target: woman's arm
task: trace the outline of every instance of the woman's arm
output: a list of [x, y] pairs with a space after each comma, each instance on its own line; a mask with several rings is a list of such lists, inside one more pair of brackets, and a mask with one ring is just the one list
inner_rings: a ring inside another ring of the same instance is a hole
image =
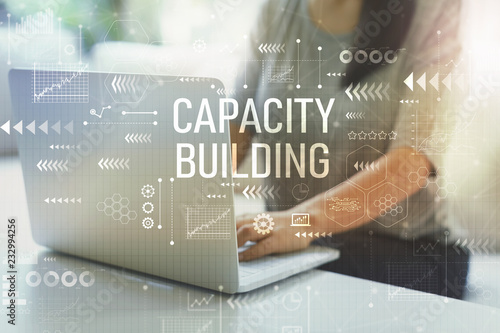
[[[372, 218], [375, 212], [379, 212], [380, 208], [376, 207], [374, 202], [368, 202], [364, 216], [360, 219], [349, 212], [341, 210], [332, 212], [339, 223], [330, 220], [325, 214], [325, 192], [324, 192], [286, 211], [274, 212], [268, 212], [275, 224], [272, 232], [263, 236], [254, 230], [254, 215], [245, 215], [237, 220], [237, 229], [238, 245], [242, 246], [248, 241], [253, 241], [258, 243], [240, 254], [240, 261], [252, 260], [273, 253], [283, 253], [302, 249], [307, 247], [314, 238], [306, 237], [295, 237], [296, 233], [324, 232], [336, 234], [357, 228], [373, 220], [365, 213], [370, 210]], [[421, 189], [418, 184], [409, 180], [408, 175], [412, 172], [417, 172], [421, 167], [431, 171], [431, 164], [426, 156], [416, 153], [413, 149], [405, 147], [393, 150], [386, 154], [386, 158], [381, 158], [377, 161], [381, 170], [387, 168], [387, 177], [384, 183], [391, 183], [404, 190], [405, 194], [401, 191], [391, 194], [400, 202]], [[374, 197], [379, 197], [377, 191], [372, 189], [381, 181], [374, 178], [372, 172], [366, 169], [356, 173], [353, 177], [330, 190], [328, 198], [353, 198], [352, 182], [363, 188], [370, 189]], [[309, 213], [311, 227], [291, 227], [291, 218], [293, 213]], [[385, 196], [387, 191], [380, 187], [380, 196]], [[361, 197], [360, 202], [364, 202]]]

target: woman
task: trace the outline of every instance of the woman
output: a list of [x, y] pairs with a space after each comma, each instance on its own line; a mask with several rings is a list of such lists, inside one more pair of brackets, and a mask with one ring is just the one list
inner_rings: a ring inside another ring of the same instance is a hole
[[[336, 0], [268, 1], [250, 38], [243, 72], [236, 86], [240, 103], [255, 99], [257, 120], [242, 114], [231, 124], [232, 141], [238, 144], [238, 163], [246, 156], [253, 140], [265, 145], [273, 158], [265, 160], [270, 174], [264, 181], [268, 188], [279, 188], [279, 194], [267, 199], [268, 214], [260, 215], [263, 231], [255, 223], [255, 216], [245, 215], [237, 219], [239, 246], [252, 241], [257, 243], [239, 255], [241, 261], [251, 260], [267, 254], [294, 251], [307, 247], [312, 241], [341, 249], [341, 259], [321, 267], [327, 270], [461, 299], [468, 267], [466, 254], [451, 247], [461, 231], [447, 209], [445, 198], [452, 187], [446, 184], [443, 157], [453, 129], [453, 96], [447, 93], [449, 68], [445, 65], [459, 55], [460, 47], [457, 35], [460, 1]], [[298, 216], [310, 221], [293, 225], [293, 218]], [[258, 125], [266, 122], [267, 130]], [[398, 298], [397, 293], [388, 297]]]

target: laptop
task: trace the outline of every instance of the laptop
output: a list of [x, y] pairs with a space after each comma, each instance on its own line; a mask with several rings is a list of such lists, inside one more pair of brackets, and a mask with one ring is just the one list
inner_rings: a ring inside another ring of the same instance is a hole
[[335, 249], [312, 246], [300, 252], [271, 256], [239, 264], [235, 220], [239, 208], [243, 211], [256, 203], [249, 199], [247, 207], [234, 207], [234, 192], [240, 183], [232, 179], [229, 128], [226, 111], [222, 105], [224, 87], [218, 79], [210, 78], [155, 76], [133, 73], [107, 73], [89, 72], [86, 64], [35, 64], [33, 69], [13, 69], [9, 74], [14, 119], [11, 126], [16, 135], [27, 197], [33, 238], [37, 243], [65, 253], [227, 293], [247, 292], [336, 259], [340, 253]]

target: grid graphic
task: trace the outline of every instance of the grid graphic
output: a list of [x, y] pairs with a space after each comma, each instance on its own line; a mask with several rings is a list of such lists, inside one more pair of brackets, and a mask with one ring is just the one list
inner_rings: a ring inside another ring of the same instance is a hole
[[79, 320], [77, 312], [77, 308], [79, 304], [79, 298], [75, 299], [61, 299], [51, 300], [43, 297], [39, 297], [37, 305], [38, 305], [38, 319], [40, 324], [46, 324], [63, 323], [72, 322], [77, 323]]
[[33, 70], [33, 81], [32, 85], [33, 103], [89, 103], [89, 85], [88, 64], [70, 63], [63, 64], [35, 63]]
[[424, 109], [423, 110], [417, 109], [412, 116], [415, 119], [413, 133], [414, 144], [412, 146], [417, 152], [432, 155], [438, 155], [449, 152], [462, 155], [474, 153], [477, 149], [476, 136], [472, 135], [469, 130], [462, 130], [459, 135], [454, 134], [454, 129], [449, 125], [455, 123], [456, 118], [452, 113], [456, 111], [453, 108], [448, 111], [441, 112]]
[[432, 294], [424, 293], [414, 289], [433, 291], [437, 293], [437, 284], [438, 280], [437, 265], [420, 263], [392, 263], [388, 265], [388, 300], [393, 301], [421, 300], [432, 299]]
[[186, 208], [186, 222], [187, 226], [186, 231], [186, 239], [230, 239], [231, 233], [231, 207], [221, 207], [199, 206], [191, 206]]
[[204, 318], [188, 317], [184, 318], [180, 317], [161, 317], [161, 332], [164, 333], [170, 332], [185, 333], [213, 333], [213, 323], [212, 319]]
[[446, 127], [441, 125], [446, 125], [447, 123], [446, 114], [432, 114], [427, 110], [418, 110], [415, 115], [415, 149], [419, 152], [433, 154], [438, 154], [442, 153], [446, 150], [449, 139], [447, 135], [446, 128], [442, 128], [443, 131], [439, 131], [440, 127]]
[[267, 69], [268, 79], [268, 83], [294, 83], [294, 66], [290, 64], [286, 64], [284, 65], [268, 65], [268, 71]]

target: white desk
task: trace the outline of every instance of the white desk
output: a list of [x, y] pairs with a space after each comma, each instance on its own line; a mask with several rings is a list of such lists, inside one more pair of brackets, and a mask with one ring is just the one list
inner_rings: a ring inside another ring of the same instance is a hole
[[[18, 248], [23, 249], [25, 264], [19, 265], [17, 289], [27, 304], [17, 306], [16, 327], [7, 325], [7, 316], [2, 316], [0, 332], [208, 332], [275, 332], [279, 333], [340, 332], [500, 332], [500, 310], [479, 305], [416, 292], [412, 292], [406, 301], [388, 301], [388, 285], [315, 270], [244, 295], [230, 296], [134, 272], [130, 272], [43, 250], [32, 243], [27, 223], [28, 217], [19, 163], [16, 159], [5, 159], [0, 162], [1, 208], [0, 217], [4, 222], [11, 214], [19, 218]], [[82, 286], [79, 281], [70, 287], [64, 286], [61, 281], [51, 288], [43, 280], [44, 274], [53, 270], [59, 277], [71, 270], [78, 278], [83, 272], [90, 271], [95, 278], [95, 282], [89, 287]], [[40, 272], [42, 280], [38, 286], [29, 286], [25, 278], [30, 271]], [[6, 249], [5, 228], [2, 228], [0, 249]], [[2, 274], [6, 273], [6, 265], [2, 263]]]
[[[461, 301], [450, 300], [446, 304], [443, 297], [414, 293], [414, 298], [424, 298], [417, 301], [387, 301], [387, 285], [315, 270], [244, 295], [229, 296], [137, 273], [126, 272], [78, 259], [65, 257], [54, 253], [40, 254], [39, 259], [46, 257], [55, 257], [57, 261], [24, 266], [18, 275], [24, 276], [33, 269], [41, 273], [53, 271], [61, 275], [70, 269], [78, 275], [84, 271], [92, 271], [96, 281], [91, 287], [82, 287], [78, 282], [71, 288], [63, 287], [60, 281], [56, 287], [47, 287], [42, 281], [38, 287], [29, 287], [24, 280], [18, 286], [22, 298], [27, 300], [28, 305], [18, 306], [17, 329], [6, 330], [5, 316], [2, 320], [1, 332], [125, 332], [305, 332], [500, 332], [500, 310]], [[285, 326], [296, 327], [298, 330], [286, 330]], [[372, 287], [376, 294], [369, 293]], [[28, 310], [29, 314], [18, 313]]]

